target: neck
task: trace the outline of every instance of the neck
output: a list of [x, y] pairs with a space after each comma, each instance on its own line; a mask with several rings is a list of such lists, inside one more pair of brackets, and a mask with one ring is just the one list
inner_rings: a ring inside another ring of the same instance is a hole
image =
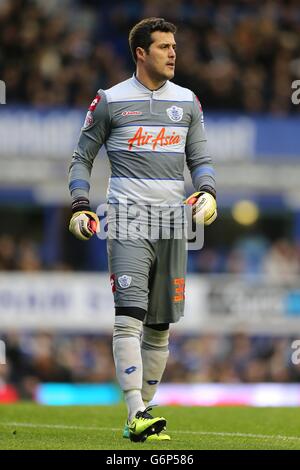
[[152, 91], [156, 90], [163, 86], [166, 82], [168, 80], [165, 80], [157, 79], [148, 75], [145, 70], [141, 69], [138, 66], [136, 73], [136, 78], [147, 88]]

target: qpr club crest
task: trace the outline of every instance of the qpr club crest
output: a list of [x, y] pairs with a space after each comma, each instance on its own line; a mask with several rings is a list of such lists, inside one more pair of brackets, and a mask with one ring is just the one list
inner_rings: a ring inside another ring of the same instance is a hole
[[132, 277], [131, 276], [123, 275], [118, 278], [118, 282], [120, 286], [120, 287], [124, 289], [129, 287], [131, 283], [132, 279]]
[[174, 122], [178, 122], [182, 120], [183, 114], [183, 108], [178, 107], [174, 105], [166, 110], [167, 113], [170, 119]]

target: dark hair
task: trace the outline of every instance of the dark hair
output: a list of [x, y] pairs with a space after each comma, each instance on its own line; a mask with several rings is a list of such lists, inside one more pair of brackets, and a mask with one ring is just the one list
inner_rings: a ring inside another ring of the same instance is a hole
[[147, 53], [149, 50], [149, 48], [153, 41], [151, 34], [156, 31], [166, 32], [170, 32], [175, 34], [177, 29], [175, 25], [167, 21], [163, 18], [157, 18], [153, 17], [144, 19], [135, 25], [131, 30], [129, 34], [129, 43], [134, 62], [137, 62], [136, 49], [138, 47], [142, 47]]

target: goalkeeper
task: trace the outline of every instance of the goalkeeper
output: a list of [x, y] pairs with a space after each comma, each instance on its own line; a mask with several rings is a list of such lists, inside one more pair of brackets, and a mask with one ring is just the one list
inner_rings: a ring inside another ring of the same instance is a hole
[[[174, 78], [176, 55], [175, 26], [161, 18], [147, 18], [133, 27], [129, 35], [129, 42], [136, 69], [134, 76], [106, 90], [99, 90], [88, 111], [70, 167], [69, 180], [73, 215], [70, 222], [70, 231], [80, 240], [87, 240], [100, 229], [98, 218], [89, 205], [90, 177], [94, 159], [103, 143], [106, 148], [111, 168], [107, 194], [109, 223], [114, 222], [118, 228], [124, 221], [120, 207], [126, 203], [129, 210], [134, 204], [147, 209], [140, 223], [146, 227], [158, 224], [149, 219], [149, 208], [182, 208], [184, 199], [184, 162], [188, 165], [196, 192], [184, 202], [192, 205], [195, 222], [201, 219], [208, 225], [217, 217], [216, 205], [215, 178], [210, 156], [207, 153], [202, 108], [193, 92], [169, 81]], [[182, 227], [182, 216], [167, 219], [163, 217], [158, 223], [159, 229], [171, 228], [169, 237], [114, 237], [109, 235], [107, 243], [110, 276], [115, 305], [115, 318], [113, 334], [113, 352], [117, 378], [124, 395], [128, 413], [123, 435], [134, 441], [157, 441], [171, 439], [165, 432], [166, 422], [165, 417], [153, 417], [148, 406], [152, 400], [162, 377], [168, 359], [169, 325], [179, 320], [184, 313], [184, 295], [186, 268], [186, 241], [183, 234], [180, 238], [175, 237], [176, 230]]]

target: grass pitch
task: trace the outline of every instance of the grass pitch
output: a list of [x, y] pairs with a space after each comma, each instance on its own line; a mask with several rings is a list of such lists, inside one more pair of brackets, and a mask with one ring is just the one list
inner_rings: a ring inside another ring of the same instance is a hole
[[152, 414], [166, 417], [168, 424], [168, 432], [173, 440], [153, 443], [134, 443], [122, 438], [122, 430], [125, 419], [125, 406], [49, 407], [26, 403], [21, 403], [14, 405], [0, 405], [0, 449], [103, 449], [107, 450], [158, 449], [164, 450], [243, 449], [300, 449], [300, 408], [258, 408], [236, 407], [213, 408], [191, 407], [155, 407]]

